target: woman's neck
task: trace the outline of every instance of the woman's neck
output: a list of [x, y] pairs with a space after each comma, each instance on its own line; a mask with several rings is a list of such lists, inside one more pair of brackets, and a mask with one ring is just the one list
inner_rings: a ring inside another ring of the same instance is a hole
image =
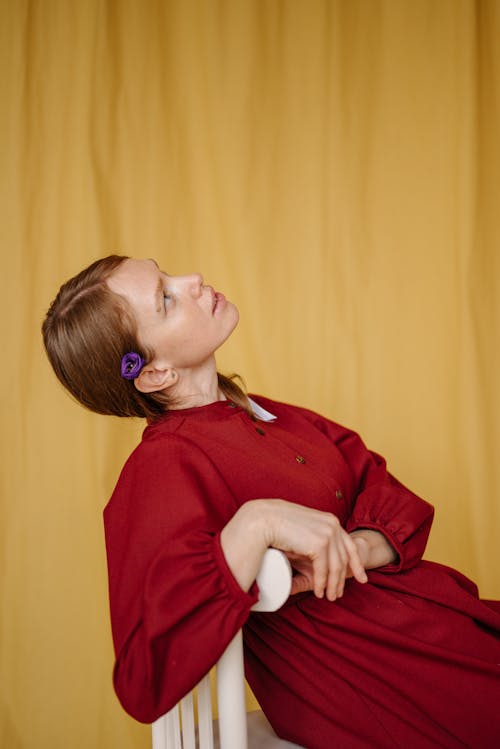
[[177, 384], [171, 388], [172, 403], [168, 408], [176, 410], [207, 405], [217, 401], [226, 400], [225, 395], [220, 391], [215, 360], [214, 358], [194, 369], [178, 371], [179, 378]]

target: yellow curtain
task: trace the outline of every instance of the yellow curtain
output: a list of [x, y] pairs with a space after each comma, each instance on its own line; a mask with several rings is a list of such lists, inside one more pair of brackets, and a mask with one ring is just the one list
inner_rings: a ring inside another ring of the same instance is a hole
[[360, 431], [369, 446], [385, 455], [394, 474], [437, 507], [428, 557], [457, 567], [478, 581], [483, 596], [500, 597], [499, 326], [500, 268], [498, 210], [500, 183], [500, 5], [494, 0], [4, 0], [0, 5], [0, 96], [3, 377], [0, 660], [0, 745], [14, 749], [148, 747], [150, 733], [122, 713], [111, 688], [112, 659], [101, 514], [122, 463], [141, 433], [141, 424], [85, 414], [62, 392], [44, 359], [38, 327], [61, 282], [97, 257], [115, 252], [155, 258], [170, 273], [197, 270], [239, 304], [242, 323], [220, 354], [220, 369], [242, 373], [250, 390], [311, 407]]

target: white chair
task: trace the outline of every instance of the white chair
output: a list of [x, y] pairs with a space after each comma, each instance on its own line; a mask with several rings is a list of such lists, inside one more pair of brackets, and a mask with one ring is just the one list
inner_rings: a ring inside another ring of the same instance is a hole
[[[298, 745], [279, 739], [274, 733], [261, 710], [246, 714], [242, 635], [239, 630], [216, 665], [217, 687], [218, 721], [214, 721], [212, 714], [210, 677], [208, 673], [197, 686], [198, 730], [195, 729], [193, 690], [165, 715], [152, 724], [153, 740], [153, 749], [230, 749], [301, 749]], [[260, 593], [259, 600], [253, 607], [253, 611], [275, 611], [285, 602], [289, 595], [291, 586], [291, 569], [287, 558], [282, 552], [275, 549], [267, 549], [257, 579]]]

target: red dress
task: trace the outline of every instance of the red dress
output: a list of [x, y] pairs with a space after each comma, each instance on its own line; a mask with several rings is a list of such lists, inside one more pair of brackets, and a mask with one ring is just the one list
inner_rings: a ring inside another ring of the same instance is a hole
[[[430, 747], [489, 749], [500, 747], [500, 604], [479, 600], [475, 585], [455, 570], [421, 560], [434, 510], [387, 473], [384, 459], [369, 451], [355, 433], [309, 411], [260, 398], [255, 399], [278, 417], [274, 423], [256, 421], [228, 401], [169, 413], [159, 422], [146, 428], [141, 442], [127, 462], [104, 514], [108, 560], [111, 617], [116, 658], [113, 683], [123, 707], [139, 721], [151, 722], [175, 704], [217, 660], [237, 630], [244, 625], [246, 672], [252, 689], [278, 735], [312, 749], [425, 749]], [[346, 529], [371, 528], [383, 532], [398, 553], [397, 563], [368, 573], [369, 581], [365, 586], [349, 580], [343, 597], [333, 603], [309, 593], [292, 596], [279, 612], [262, 614], [249, 613], [258, 593], [255, 584], [247, 594], [241, 590], [228, 569], [220, 545], [220, 531], [243, 502], [261, 497], [278, 497], [337, 514]]]

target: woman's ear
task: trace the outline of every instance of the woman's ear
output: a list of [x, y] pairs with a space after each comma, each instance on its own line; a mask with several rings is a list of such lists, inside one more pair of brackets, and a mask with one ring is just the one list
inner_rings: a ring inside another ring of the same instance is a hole
[[163, 369], [150, 366], [145, 367], [134, 381], [134, 384], [137, 390], [143, 393], [150, 393], [164, 390], [173, 385], [178, 381], [178, 375], [176, 371], [169, 367]]

